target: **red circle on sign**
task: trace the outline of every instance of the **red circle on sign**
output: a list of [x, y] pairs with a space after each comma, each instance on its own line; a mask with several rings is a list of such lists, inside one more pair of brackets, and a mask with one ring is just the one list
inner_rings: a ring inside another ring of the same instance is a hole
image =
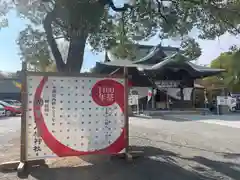
[[119, 88], [119, 84], [115, 81], [111, 79], [106, 79], [98, 82], [93, 86], [92, 91], [92, 98], [96, 104], [100, 105], [101, 106], [109, 106], [116, 102], [116, 98], [117, 92]]
[[[40, 99], [41, 99], [42, 92], [45, 84], [48, 80], [48, 77], [44, 77], [41, 81], [36, 90], [34, 97], [33, 109], [34, 111], [34, 117], [38, 131], [39, 131], [40, 135], [45, 143], [54, 153], [60, 157], [69, 156], [89, 155], [90, 154], [112, 154], [120, 152], [120, 151], [126, 147], [126, 141], [125, 134], [126, 136], [125, 128], [122, 128], [122, 131], [118, 139], [109, 146], [103, 149], [101, 149], [93, 151], [79, 151], [66, 146], [56, 139], [52, 133], [49, 130], [46, 124], [44, 119], [43, 114], [41, 111], [41, 106], [37, 103], [36, 102]], [[112, 84], [111, 87], [113, 86], [115, 88], [117, 96], [115, 96], [115, 103], [119, 105], [120, 108], [123, 113], [125, 112], [124, 107], [124, 103], [123, 99], [124, 93], [124, 86], [120, 83], [116, 81], [112, 80], [102, 80], [98, 82], [97, 82], [94, 87], [97, 86], [102, 83], [105, 85], [106, 82]]]

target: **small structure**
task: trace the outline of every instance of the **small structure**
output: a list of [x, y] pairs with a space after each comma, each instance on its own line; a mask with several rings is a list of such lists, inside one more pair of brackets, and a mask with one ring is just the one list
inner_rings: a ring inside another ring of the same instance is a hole
[[217, 96], [217, 113], [220, 114], [227, 114], [227, 113], [236, 111], [237, 102], [237, 98], [229, 96]]
[[[164, 47], [160, 45], [153, 47], [155, 46], [138, 45], [136, 56], [133, 60], [125, 60], [117, 58], [110, 50], [106, 52], [105, 62], [100, 62], [96, 63], [95, 72], [103, 74], [123, 74], [123, 66], [128, 67], [129, 70], [130, 80], [134, 89], [138, 90], [141, 98], [139, 102], [143, 104], [145, 109], [148, 107], [155, 109], [168, 109], [169, 107], [168, 103], [170, 98], [172, 103], [172, 108], [178, 108], [176, 109], [187, 108], [193, 108], [194, 106], [193, 96], [194, 88], [194, 81], [197, 79], [214, 75], [218, 74], [226, 70], [221, 69], [214, 69], [207, 67], [197, 65], [191, 62], [183, 55], [181, 53], [179, 49], [174, 47]], [[147, 106], [147, 93], [149, 88], [153, 88], [157, 90], [152, 99], [152, 103]]]

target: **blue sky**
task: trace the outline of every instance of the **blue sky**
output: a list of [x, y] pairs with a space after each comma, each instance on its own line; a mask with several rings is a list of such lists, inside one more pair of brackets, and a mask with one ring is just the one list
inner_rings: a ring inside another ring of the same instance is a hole
[[[17, 43], [16, 45], [16, 40], [20, 31], [24, 29], [25, 22], [16, 16], [15, 12], [11, 12], [8, 16], [9, 22], [9, 27], [0, 30], [0, 52], [1, 56], [0, 65], [0, 71], [14, 72], [21, 69], [21, 64], [19, 54], [18, 56], [19, 50]], [[227, 51], [231, 45], [236, 44], [240, 45], [240, 37], [233, 36], [226, 34], [215, 40], [201, 40], [197, 39], [202, 49], [202, 54], [197, 63], [200, 64], [208, 64], [214, 59], [219, 56], [221, 52]], [[83, 70], [86, 70], [94, 66], [96, 61], [104, 60], [104, 53], [99, 53], [98, 55], [94, 54], [87, 48], [85, 52], [84, 62], [83, 66]], [[147, 42], [143, 42], [143, 44], [156, 45], [159, 43], [159, 39], [156, 37]], [[162, 45], [179, 46], [178, 42], [171, 41], [169, 40], [165, 40]]]

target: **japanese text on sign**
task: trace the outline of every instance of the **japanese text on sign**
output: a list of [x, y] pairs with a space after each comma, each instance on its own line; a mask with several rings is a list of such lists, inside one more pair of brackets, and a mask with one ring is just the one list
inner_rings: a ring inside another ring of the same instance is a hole
[[113, 102], [115, 99], [115, 95], [114, 97], [115, 91], [113, 87], [98, 87], [98, 93], [99, 97], [102, 101], [103, 102]]
[[179, 86], [180, 82], [178, 81], [167, 81], [163, 80], [165, 81], [158, 81], [156, 82], [157, 86], [163, 88], [161, 87], [170, 88], [177, 88]]
[[56, 87], [53, 87], [52, 94], [52, 122], [55, 122], [56, 112], [56, 96], [57, 90], [56, 92]]

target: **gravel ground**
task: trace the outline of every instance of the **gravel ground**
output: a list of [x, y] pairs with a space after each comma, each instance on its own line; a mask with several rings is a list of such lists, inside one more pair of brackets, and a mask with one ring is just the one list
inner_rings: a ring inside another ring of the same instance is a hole
[[[9, 158], [9, 156], [14, 160], [19, 158], [19, 148], [20, 126], [21, 125], [20, 121], [20, 117], [0, 117], [0, 162], [3, 162], [8, 160]], [[7, 153], [7, 152], [12, 149], [15, 149], [15, 151], [11, 151], [11, 153]]]
[[[64, 180], [68, 179], [75, 180], [75, 179], [98, 180], [172, 180], [240, 180], [240, 137], [239, 129], [230, 127], [204, 123], [195, 121], [186, 121], [182, 122], [168, 121], [157, 119], [147, 119], [131, 118], [130, 135], [130, 143], [133, 150], [144, 150], [144, 156], [135, 160], [131, 163], [127, 163], [123, 160], [114, 159], [110, 161], [107, 157], [96, 158], [90, 157], [86, 157], [81, 159], [76, 157], [72, 158], [65, 158], [48, 161], [50, 168], [45, 167], [32, 169], [28, 178], [30, 180]], [[5, 153], [4, 159], [11, 157], [16, 158], [16, 154], [19, 153], [19, 146], [17, 146], [18, 138], [11, 137], [10, 143], [14, 144], [15, 146], [0, 148], [1, 154]], [[6, 174], [0, 174], [0, 180], [12, 180], [17, 179], [16, 173], [10, 173]], [[84, 162], [88, 159], [91, 163]]]

